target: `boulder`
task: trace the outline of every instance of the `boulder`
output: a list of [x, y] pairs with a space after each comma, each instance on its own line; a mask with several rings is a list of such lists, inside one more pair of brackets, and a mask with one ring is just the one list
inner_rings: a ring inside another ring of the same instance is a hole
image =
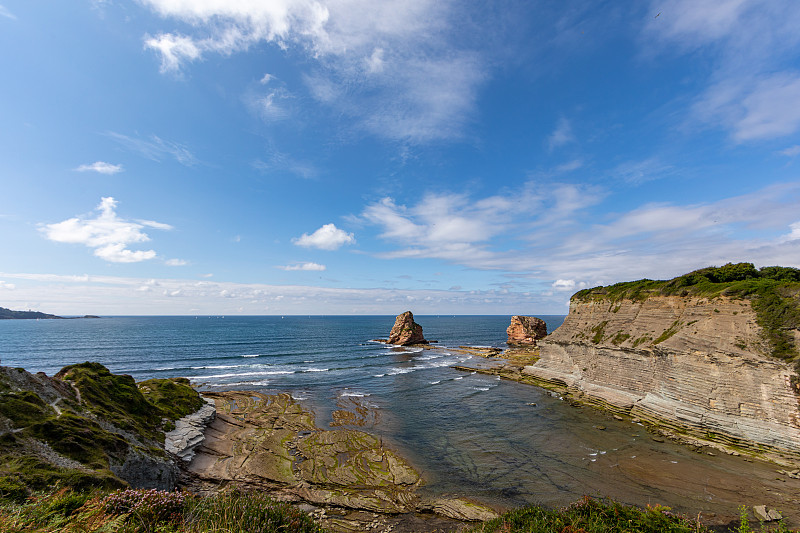
[[525, 316], [512, 316], [510, 325], [507, 329], [507, 333], [508, 337], [507, 344], [512, 345], [521, 345], [536, 346], [537, 340], [544, 338], [547, 334], [547, 327], [545, 322], [537, 317]]
[[406, 311], [396, 317], [396, 321], [390, 332], [388, 343], [398, 345], [428, 344], [428, 341], [424, 340], [422, 327], [414, 321], [413, 315], [411, 311]]

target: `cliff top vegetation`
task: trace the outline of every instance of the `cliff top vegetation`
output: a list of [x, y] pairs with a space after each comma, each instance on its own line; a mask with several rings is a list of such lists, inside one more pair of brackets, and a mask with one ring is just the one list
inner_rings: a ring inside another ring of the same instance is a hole
[[770, 343], [773, 356], [800, 365], [800, 356], [793, 332], [800, 329], [800, 269], [791, 267], [769, 266], [758, 269], [751, 263], [729, 263], [719, 267], [707, 267], [667, 280], [656, 280], [644, 279], [582, 290], [573, 295], [572, 299], [578, 301], [608, 300], [615, 301], [627, 300], [640, 301], [659, 296], [725, 297], [749, 300], [765, 337]]
[[[41, 375], [33, 375], [21, 369], [0, 367], [0, 496], [25, 498], [30, 490], [41, 490], [59, 483], [78, 489], [96, 487], [115, 488], [125, 483], [110, 471], [111, 464], [122, 464], [132, 446], [149, 455], [163, 456], [161, 446], [165, 432], [173, 428], [175, 420], [200, 408], [203, 404], [202, 397], [183, 379], [153, 379], [137, 385], [131, 376], [113, 374], [101, 364], [88, 362], [65, 367], [53, 378]], [[56, 466], [41, 455], [42, 445], [36, 442], [44, 443], [61, 456], [80, 464], [62, 468]]]

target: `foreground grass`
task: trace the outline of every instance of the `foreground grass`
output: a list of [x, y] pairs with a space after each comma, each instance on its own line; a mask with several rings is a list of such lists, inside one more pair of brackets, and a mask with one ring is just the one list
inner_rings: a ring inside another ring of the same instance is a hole
[[[277, 502], [262, 494], [231, 491], [204, 498], [185, 493], [127, 489], [110, 492], [86, 493], [64, 489], [52, 492], [36, 494], [23, 503], [0, 499], [0, 532], [11, 533], [325, 533], [324, 529], [307, 514], [288, 504]], [[666, 507], [658, 506], [641, 509], [613, 502], [584, 499], [563, 509], [552, 510], [531, 506], [509, 512], [472, 529], [471, 533], [710, 533], [706, 527], [688, 518], [673, 514]], [[791, 533], [782, 524], [752, 529], [747, 519], [747, 510], [742, 506], [741, 523], [729, 533]]]
[[277, 502], [262, 494], [231, 491], [206, 498], [196, 497], [186, 493], [149, 490], [120, 490], [109, 493], [81, 493], [65, 489], [55, 492], [35, 495], [23, 503], [7, 502], [0, 504], [0, 531], [7, 533], [191, 533], [209, 532], [214, 533], [323, 533], [323, 529], [307, 514], [288, 504]]
[[[470, 533], [678, 533], [712, 533], [709, 529], [696, 521], [689, 518], [671, 513], [669, 508], [657, 505], [643, 509], [627, 506], [611, 501], [598, 501], [588, 497], [565, 508], [554, 510], [531, 506], [509, 512], [498, 518], [488, 521], [473, 529]], [[758, 529], [751, 529], [748, 521], [746, 508], [741, 507], [742, 517], [739, 525], [728, 532], [733, 533], [791, 533], [781, 523], [768, 527], [761, 523]]]

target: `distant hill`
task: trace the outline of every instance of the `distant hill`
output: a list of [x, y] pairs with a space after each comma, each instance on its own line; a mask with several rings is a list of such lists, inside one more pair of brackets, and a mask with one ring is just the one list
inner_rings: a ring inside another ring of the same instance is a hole
[[0, 320], [7, 319], [97, 319], [102, 317], [94, 315], [86, 315], [78, 317], [64, 317], [45, 313], [36, 311], [16, 311], [1, 307], [0, 308]]
[[63, 317], [36, 311], [16, 311], [1, 307], [0, 308], [0, 320], [3, 319], [62, 319]]

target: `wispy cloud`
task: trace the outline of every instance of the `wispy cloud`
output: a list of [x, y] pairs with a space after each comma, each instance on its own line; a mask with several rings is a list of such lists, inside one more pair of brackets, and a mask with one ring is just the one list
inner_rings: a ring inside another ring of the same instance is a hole
[[625, 182], [630, 184], [637, 185], [650, 181], [663, 178], [669, 175], [674, 169], [669, 165], [665, 164], [655, 157], [642, 160], [627, 161], [618, 165], [610, 171], [611, 177]]
[[603, 198], [602, 192], [592, 187], [567, 184], [548, 184], [547, 192], [535, 182], [530, 182], [518, 191], [476, 199], [464, 194], [426, 194], [415, 206], [397, 205], [393, 199], [388, 197], [366, 206], [359, 219], [382, 228], [380, 236], [388, 242], [401, 246], [397, 250], [379, 253], [380, 258], [437, 258], [476, 268], [501, 269], [510, 267], [506, 255], [521, 254], [519, 250], [512, 252], [506, 249], [515, 244], [524, 244], [528, 239], [539, 240], [538, 228], [546, 228], [560, 235], [578, 211], [595, 204]]
[[8, 18], [12, 20], [17, 20], [17, 17], [4, 6], [0, 4], [0, 17], [3, 17]]
[[705, 54], [711, 67], [705, 89], [697, 97], [692, 110], [694, 118], [706, 123], [727, 129], [735, 142], [744, 142], [788, 136], [800, 130], [800, 112], [797, 105], [800, 94], [800, 75], [796, 68], [799, 57], [800, 34], [795, 30], [800, 24], [800, 4], [792, 0], [653, 0], [651, 10], [663, 13], [656, 19], [650, 20], [645, 29], [643, 37], [650, 47], [653, 43], [667, 53], [679, 52]]
[[291, 240], [293, 243], [299, 246], [327, 250], [335, 250], [343, 246], [355, 243], [355, 239], [354, 235], [336, 227], [333, 223], [324, 225], [311, 234], [304, 234], [299, 237]]
[[328, 268], [324, 265], [312, 262], [304, 262], [306, 263], [291, 264], [289, 265], [279, 266], [275, 267], [285, 271], [324, 271]]
[[547, 141], [548, 148], [552, 151], [556, 148], [563, 146], [575, 140], [570, 121], [562, 117], [559, 120], [553, 132], [548, 136]]
[[398, 205], [389, 198], [367, 205], [360, 217], [364, 222], [381, 228], [380, 237], [395, 248], [374, 255], [387, 259], [436, 258], [471, 268], [498, 270], [551, 283], [556, 291], [598, 283], [657, 276], [672, 276], [698, 267], [732, 261], [753, 261], [760, 264], [799, 265], [800, 244], [797, 215], [800, 210], [800, 183], [771, 186], [742, 196], [689, 205], [646, 203], [628, 211], [596, 217], [598, 205], [609, 193], [587, 187], [566, 184], [551, 186], [547, 194], [537, 194], [538, 187], [532, 182], [525, 193], [474, 199], [461, 194], [426, 196], [415, 205]]
[[169, 259], [164, 262], [168, 266], [184, 266], [188, 264], [188, 261], [181, 259], [173, 258], [175, 259]]
[[[303, 2], [280, 0], [268, 2], [174, 2], [170, 0], [142, 0], [162, 17], [188, 23], [192, 33], [165, 32], [145, 37], [145, 46], [160, 55], [162, 72], [178, 73], [189, 64], [211, 54], [228, 55], [245, 51], [260, 43], [269, 43], [281, 48], [304, 52], [312, 60], [305, 79], [312, 96], [341, 115], [349, 117], [361, 128], [377, 135], [410, 142], [459, 137], [475, 106], [478, 86], [485, 79], [487, 66], [478, 50], [454, 44], [447, 36], [465, 15], [458, 3], [447, 0], [393, 0], [377, 3], [366, 0], [323, 0]], [[262, 102], [271, 112], [279, 95], [269, 93]]]
[[114, 132], [107, 132], [107, 135], [129, 150], [136, 152], [148, 159], [158, 162], [160, 162], [166, 158], [173, 158], [179, 163], [186, 166], [192, 166], [200, 163], [187, 146], [182, 144], [162, 139], [156, 135], [152, 135], [148, 138], [133, 137]]
[[[214, 315], [255, 314], [394, 314], [411, 306], [417, 314], [509, 314], [531, 305], [531, 294], [500, 289], [466, 291], [455, 287], [448, 290], [432, 289], [334, 288], [299, 285], [278, 285], [204, 281], [177, 279], [149, 279], [108, 276], [62, 276], [50, 274], [3, 273], [0, 277], [11, 280], [26, 280], [14, 290], [4, 293], [5, 304], [12, 307], [27, 307], [27, 302], [41, 302], [40, 307], [58, 314], [144, 314]], [[538, 307], [545, 311], [562, 312], [564, 308], [563, 298], [559, 298], [547, 307]]]
[[128, 245], [150, 241], [149, 236], [142, 231], [145, 227], [165, 230], [172, 229], [169, 225], [152, 221], [136, 221], [126, 220], [118, 216], [115, 210], [118, 203], [111, 197], [102, 198], [96, 210], [100, 212], [94, 217], [87, 216], [71, 218], [57, 223], [40, 225], [40, 229], [49, 240], [66, 243], [82, 244], [94, 250], [94, 255], [109, 262], [126, 263], [140, 262], [156, 257], [155, 250], [129, 250]]
[[0, 290], [14, 290], [16, 287], [16, 285], [0, 280]]
[[77, 171], [82, 172], [91, 171], [103, 174], [112, 175], [123, 171], [122, 165], [117, 165], [101, 161], [98, 161], [91, 164], [83, 164], [74, 169]]
[[309, 179], [316, 178], [320, 173], [319, 169], [313, 164], [307, 161], [295, 158], [284, 152], [272, 149], [267, 160], [259, 159], [255, 160], [252, 164], [253, 168], [265, 173], [279, 172], [283, 173], [287, 172], [295, 176], [305, 179]]
[[756, 76], [748, 80], [736, 79], [727, 79], [708, 89], [702, 98], [695, 104], [694, 108], [698, 116], [709, 122], [718, 122], [731, 130], [732, 138], [738, 142], [775, 138], [786, 136], [796, 132], [800, 126], [800, 72], [785, 72], [774, 75]]
[[584, 163], [581, 159], [574, 159], [559, 165], [554, 169], [556, 174], [572, 172], [579, 169], [583, 167]]
[[793, 158], [799, 155], [800, 155], [800, 145], [794, 145], [783, 150], [779, 151], [780, 154], [788, 157]]

